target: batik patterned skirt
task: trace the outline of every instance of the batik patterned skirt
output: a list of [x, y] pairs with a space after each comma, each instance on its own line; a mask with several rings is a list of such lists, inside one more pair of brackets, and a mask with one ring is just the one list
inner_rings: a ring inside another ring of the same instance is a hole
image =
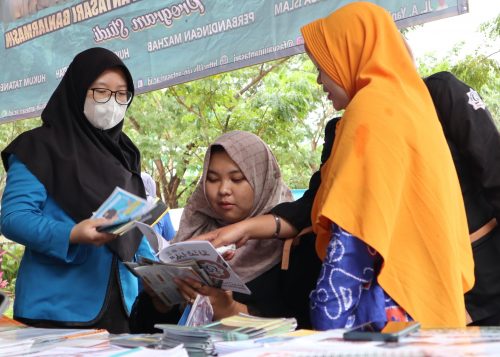
[[376, 280], [376, 276], [382, 259], [377, 252], [358, 238], [350, 234], [335, 224], [332, 223], [331, 238], [316, 286], [310, 295], [311, 318], [314, 329], [323, 330], [338, 328], [349, 328], [369, 322], [376, 322], [382, 326], [388, 321], [408, 321], [412, 318], [383, 290]]

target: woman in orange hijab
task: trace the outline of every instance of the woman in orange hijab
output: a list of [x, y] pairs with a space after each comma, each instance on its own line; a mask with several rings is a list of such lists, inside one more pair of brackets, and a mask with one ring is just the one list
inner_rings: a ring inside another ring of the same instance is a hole
[[474, 284], [472, 257], [464, 208], [455, 168], [429, 93], [415, 69], [409, 54], [389, 13], [377, 5], [356, 1], [302, 28], [306, 50], [319, 71], [318, 80], [337, 110], [346, 110], [337, 128], [333, 151], [321, 171], [321, 185], [315, 198], [312, 214], [313, 229], [317, 234], [317, 252], [324, 261], [316, 289], [311, 293], [311, 313], [315, 328], [324, 329], [348, 327], [370, 321], [403, 320], [413, 318], [426, 327], [465, 327], [464, 293]]

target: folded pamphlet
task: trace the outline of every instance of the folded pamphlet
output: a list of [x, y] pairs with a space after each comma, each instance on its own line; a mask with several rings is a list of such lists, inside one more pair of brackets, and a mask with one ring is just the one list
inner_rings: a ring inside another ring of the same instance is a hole
[[159, 261], [155, 261], [145, 258], [140, 258], [138, 262], [130, 262], [124, 264], [136, 275], [145, 280], [148, 285], [153, 289], [155, 293], [165, 304], [169, 305], [178, 304], [184, 301], [173, 280], [175, 278], [191, 278], [203, 284], [246, 294], [250, 294], [251, 292], [238, 275], [232, 270], [230, 266], [217, 251], [209, 241], [186, 241], [171, 244], [164, 248], [159, 253]]
[[156, 224], [168, 211], [166, 204], [160, 200], [158, 200], [152, 203], [148, 203], [146, 199], [140, 197], [118, 187], [117, 186], [111, 194], [97, 210], [92, 216], [92, 218], [106, 218], [110, 220], [109, 224], [103, 225], [97, 228], [98, 231], [121, 235], [136, 227], [138, 221], [150, 226]]
[[223, 289], [246, 294], [250, 294], [251, 292], [241, 279], [232, 269], [219, 252], [213, 246], [209, 241], [185, 241], [171, 244], [162, 249], [159, 254], [159, 258], [162, 262], [175, 263], [181, 262], [187, 260], [195, 260], [200, 267], [207, 273], [212, 282], [209, 285]]

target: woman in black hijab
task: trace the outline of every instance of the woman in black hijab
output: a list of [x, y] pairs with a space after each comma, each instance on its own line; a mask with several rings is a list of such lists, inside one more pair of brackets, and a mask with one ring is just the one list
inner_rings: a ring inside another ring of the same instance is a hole
[[127, 315], [138, 291], [138, 281], [121, 262], [133, 260], [136, 253], [145, 256], [152, 256], [149, 246], [136, 229], [120, 237], [96, 231], [96, 227], [103, 224], [104, 219], [88, 219], [117, 186], [142, 197], [145, 193], [140, 174], [140, 155], [138, 149], [122, 131], [124, 114], [133, 97], [134, 89], [132, 77], [122, 61], [111, 51], [101, 48], [92, 48], [82, 52], [75, 57], [42, 113], [43, 126], [20, 135], [2, 153], [2, 160], [8, 174], [7, 183], [2, 200], [2, 229], [5, 236], [25, 246], [25, 251], [16, 282], [15, 319], [34, 326], [47, 327], [86, 327], [105, 328], [114, 333], [128, 332]]

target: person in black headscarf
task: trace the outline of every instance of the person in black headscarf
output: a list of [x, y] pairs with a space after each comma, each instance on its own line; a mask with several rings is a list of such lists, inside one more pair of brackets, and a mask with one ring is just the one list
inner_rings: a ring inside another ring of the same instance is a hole
[[145, 192], [140, 173], [140, 153], [134, 144], [122, 131], [124, 114], [133, 97], [134, 89], [132, 77], [123, 62], [111, 51], [101, 48], [92, 48], [82, 52], [75, 57], [42, 113], [43, 126], [19, 135], [2, 153], [2, 160], [7, 173], [7, 182], [2, 201], [1, 222], [4, 236], [25, 246], [25, 251], [17, 277], [14, 318], [29, 325], [41, 327], [80, 327], [104, 328], [113, 333], [128, 332], [128, 313], [138, 292], [138, 281], [121, 262], [133, 260], [136, 254], [153, 258], [150, 247], [137, 230], [133, 230], [118, 238], [110, 234], [97, 232], [96, 227], [105, 223], [105, 219], [88, 219], [117, 186], [145, 199]]

